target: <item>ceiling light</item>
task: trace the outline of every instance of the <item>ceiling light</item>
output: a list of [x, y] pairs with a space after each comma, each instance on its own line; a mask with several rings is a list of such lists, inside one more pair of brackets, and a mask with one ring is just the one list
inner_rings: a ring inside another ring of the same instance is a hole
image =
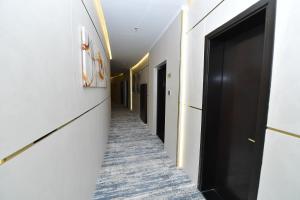
[[109, 36], [106, 23], [104, 14], [102, 6], [100, 0], [94, 0], [94, 4], [96, 8], [96, 12], [97, 12], [100, 23], [100, 27], [105, 41], [107, 50], [109, 55], [110, 60], [112, 60], [112, 56], [111, 49], [110, 45]]

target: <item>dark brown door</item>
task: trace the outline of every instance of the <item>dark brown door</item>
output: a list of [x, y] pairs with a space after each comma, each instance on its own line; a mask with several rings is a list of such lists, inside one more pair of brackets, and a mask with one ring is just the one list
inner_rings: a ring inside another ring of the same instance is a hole
[[129, 108], [130, 108], [130, 86], [129, 81], [126, 80], [125, 84], [126, 82], [126, 107]]
[[120, 90], [121, 104], [124, 105], [124, 83], [125, 82], [121, 81], [120, 86]]
[[165, 104], [166, 86], [166, 64], [165, 64], [158, 68], [157, 81], [157, 127], [156, 132], [159, 138], [164, 142], [165, 134]]
[[147, 123], [147, 84], [141, 84], [140, 87], [140, 117], [145, 124]]
[[222, 92], [220, 102], [220, 120], [218, 124], [219, 127], [218, 147], [217, 182], [219, 186], [219, 190], [221, 194], [229, 199], [247, 200], [250, 181], [251, 171], [254, 167], [253, 164], [253, 151], [255, 147], [254, 142], [256, 138], [256, 123], [257, 109], [262, 63], [262, 58], [264, 39], [264, 26], [258, 26], [249, 30], [240, 32], [225, 39], [224, 44], [223, 78], [222, 85]]
[[[203, 104], [202, 138], [201, 149], [202, 152], [201, 173], [199, 186], [208, 200], [212, 199], [235, 200], [248, 200], [256, 199], [258, 184], [260, 166], [263, 146], [264, 134], [266, 124], [269, 89], [263, 77], [270, 77], [270, 66], [266, 66], [266, 47], [268, 46], [266, 42], [266, 10], [262, 10], [257, 12], [246, 20], [244, 19], [239, 23], [233, 21], [234, 26], [231, 28], [222, 28], [226, 31], [222, 31], [214, 36], [207, 36], [214, 38], [207, 41], [207, 50], [208, 56], [206, 62]], [[264, 126], [261, 126], [261, 119], [264, 119]]]

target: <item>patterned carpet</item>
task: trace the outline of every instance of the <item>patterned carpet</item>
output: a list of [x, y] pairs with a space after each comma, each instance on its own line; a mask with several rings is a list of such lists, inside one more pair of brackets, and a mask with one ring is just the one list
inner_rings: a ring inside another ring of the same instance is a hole
[[138, 116], [121, 107], [115, 107], [112, 112], [112, 118], [108, 144], [107, 151], [105, 155], [101, 171], [98, 177], [97, 182], [96, 190], [93, 197], [94, 200], [111, 199], [170, 199], [175, 200], [204, 199], [185, 173], [174, 166], [164, 150], [163, 145], [156, 135], [151, 134], [147, 126], [140, 120]]

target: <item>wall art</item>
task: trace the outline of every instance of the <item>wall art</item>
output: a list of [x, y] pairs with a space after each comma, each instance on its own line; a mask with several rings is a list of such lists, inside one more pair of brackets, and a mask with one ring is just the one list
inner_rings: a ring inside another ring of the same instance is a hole
[[81, 45], [82, 67], [82, 79], [83, 87], [106, 87], [107, 85], [107, 75], [104, 63], [101, 55], [100, 50], [95, 44], [94, 41], [91, 37], [87, 30], [83, 26], [81, 29]]

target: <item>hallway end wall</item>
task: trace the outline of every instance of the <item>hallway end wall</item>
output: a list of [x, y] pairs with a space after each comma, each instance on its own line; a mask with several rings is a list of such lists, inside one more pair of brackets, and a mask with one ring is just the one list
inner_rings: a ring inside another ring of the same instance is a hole
[[[179, 13], [169, 26], [167, 29], [150, 51], [149, 62], [149, 94], [148, 101], [149, 109], [148, 115], [149, 123], [152, 133], [156, 135], [156, 118], [157, 84], [157, 67], [162, 63], [166, 61], [166, 90], [165, 133], [165, 149], [175, 165], [177, 158], [177, 144], [178, 122], [179, 88], [180, 55], [181, 49], [181, 13]], [[170, 95], [168, 95], [168, 91], [170, 91]]]
[[[123, 76], [117, 77], [111, 79], [111, 100], [112, 104], [120, 105], [122, 104], [121, 93], [121, 82], [127, 81], [129, 84], [129, 72], [125, 73], [124, 72]], [[124, 94], [124, 91], [123, 92]]]
[[[60, 0], [42, 1], [29, 0], [25, 1], [4, 1], [0, 3], [0, 41], [4, 48], [0, 48], [1, 64], [0, 82], [1, 86], [0, 113], [1, 128], [0, 135], [0, 160], [41, 138], [41, 140], [22, 153], [0, 166], [0, 199], [51, 200], [56, 199], [67, 200], [71, 199], [75, 200], [90, 199], [95, 188], [97, 171], [101, 168], [101, 164], [106, 146], [110, 115], [110, 84], [108, 79], [107, 88], [84, 88], [82, 83], [81, 64], [81, 27], [84, 26], [93, 40], [95, 46], [99, 48], [103, 61], [107, 67], [108, 78], [110, 74], [110, 62], [101, 43], [102, 36], [98, 34], [94, 26], [100, 26], [92, 0], [85, 0], [85, 6], [81, 0]], [[55, 132], [46, 138], [42, 138], [54, 130]], [[89, 14], [85, 8], [89, 8]]]

